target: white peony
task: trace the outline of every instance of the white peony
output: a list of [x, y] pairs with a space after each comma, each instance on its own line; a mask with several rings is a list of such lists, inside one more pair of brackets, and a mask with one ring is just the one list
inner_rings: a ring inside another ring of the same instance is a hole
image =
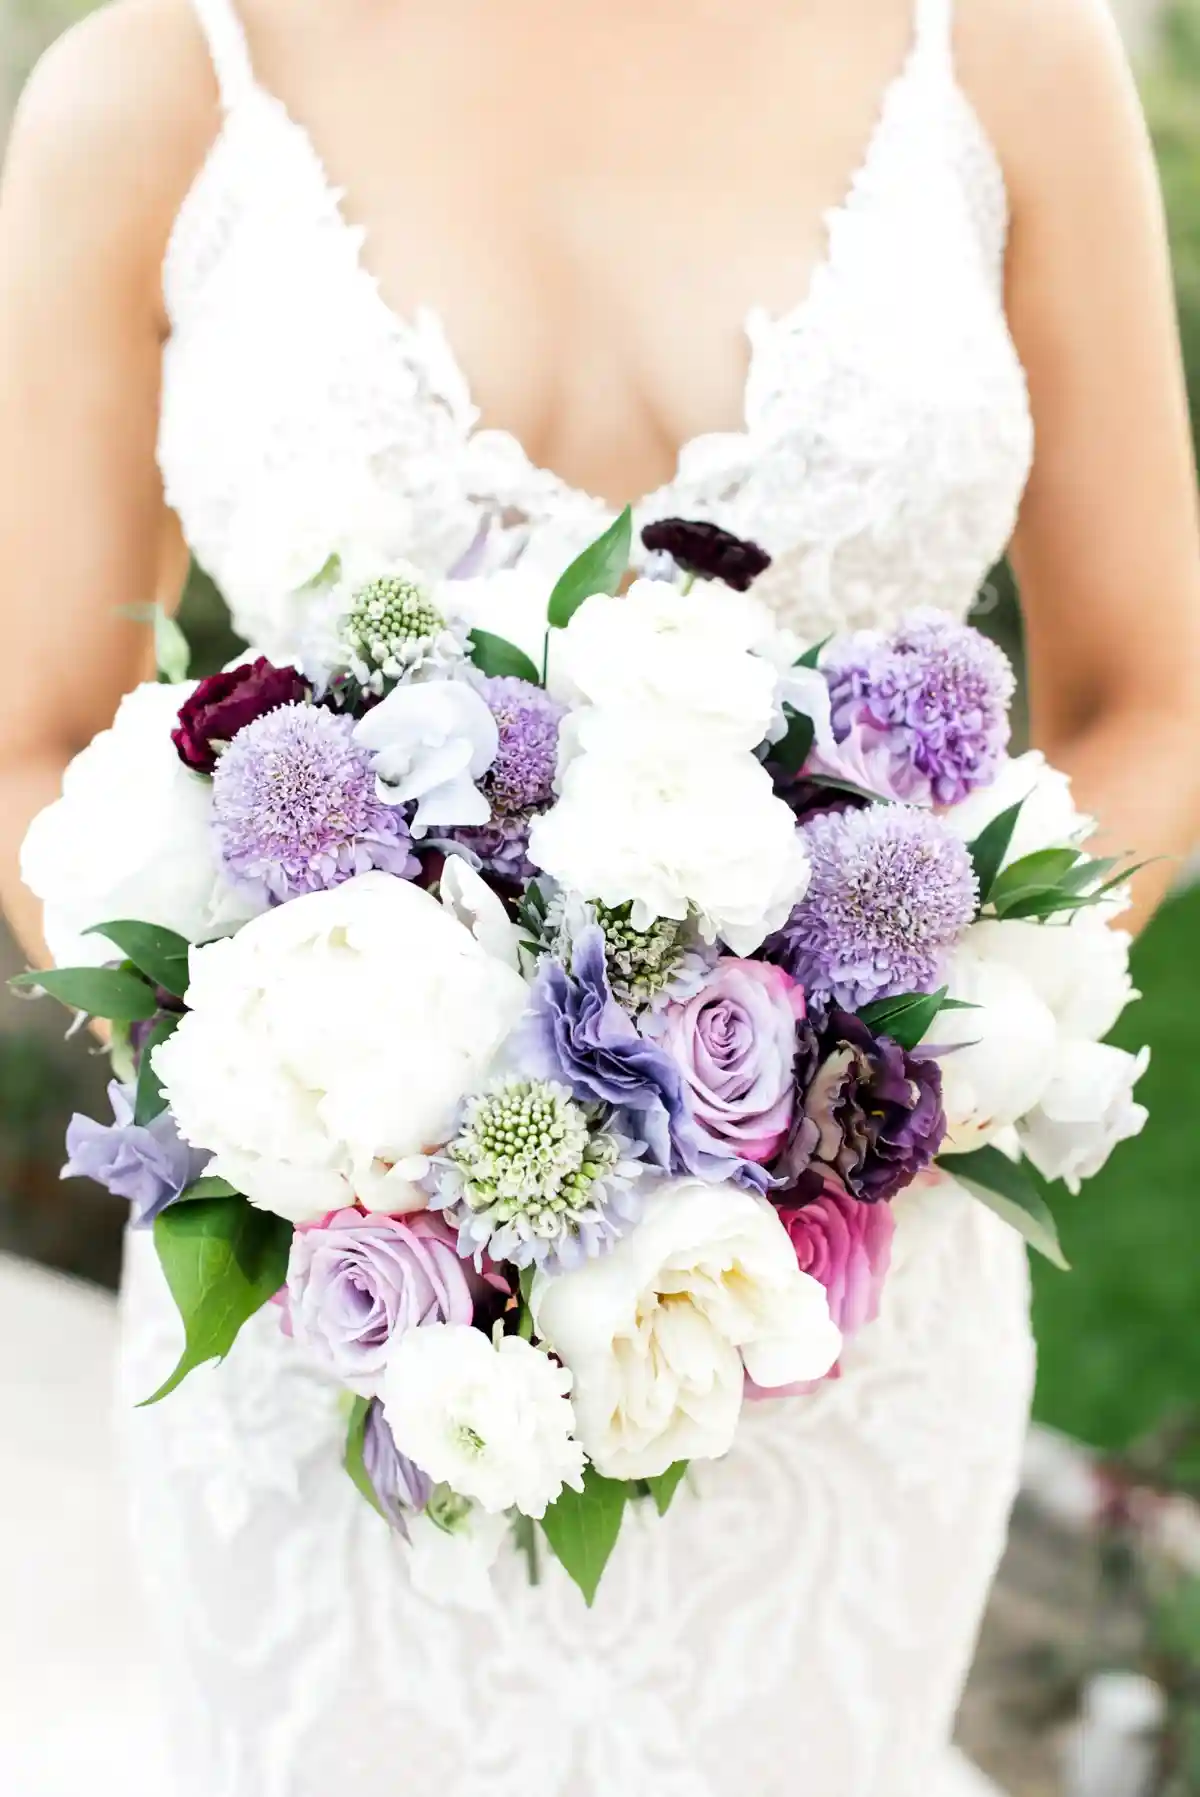
[[785, 920], [807, 889], [811, 866], [790, 809], [775, 795], [769, 775], [751, 754], [718, 749], [702, 736], [633, 721], [604, 711], [586, 713], [575, 736], [579, 747], [562, 774], [560, 801], [532, 824], [530, 858], [567, 888], [612, 906], [633, 900], [635, 925], [643, 927], [656, 917], [683, 919], [694, 912], [707, 939], [721, 938], [736, 955], [748, 955]]
[[927, 1034], [927, 1043], [953, 1049], [940, 1058], [948, 1133], [945, 1152], [966, 1153], [993, 1142], [1037, 1104], [1052, 1077], [1059, 1045], [1059, 1032], [1052, 1012], [1027, 978], [1013, 966], [992, 960], [975, 950], [976, 925], [953, 955], [948, 981], [950, 997], [971, 1008], [941, 1010]]
[[476, 785], [495, 759], [499, 743], [498, 725], [484, 698], [473, 686], [461, 681], [445, 680], [399, 687], [361, 719], [354, 728], [354, 740], [371, 754], [379, 797], [390, 805], [417, 804], [411, 827], [416, 837], [431, 829], [487, 824], [491, 814], [489, 802]]
[[1048, 848], [1080, 847], [1096, 830], [1096, 820], [1080, 812], [1073, 801], [1069, 776], [1050, 765], [1039, 750], [1004, 760], [994, 781], [940, 814], [963, 842], [974, 842], [991, 821], [1018, 802], [1024, 800], [1003, 866], [1029, 855]]
[[1082, 1182], [1099, 1172], [1118, 1143], [1141, 1133], [1149, 1112], [1133, 1099], [1133, 1089], [1150, 1062], [1150, 1048], [1144, 1048], [1136, 1057], [1108, 1044], [1085, 1041], [1064, 1041], [1052, 1078], [1036, 1108], [1021, 1123], [1018, 1134], [1022, 1150], [1047, 1180], [1063, 1179], [1072, 1192], [1078, 1192]]
[[405, 1332], [389, 1356], [381, 1392], [384, 1414], [398, 1448], [432, 1479], [477, 1502], [489, 1515], [514, 1508], [539, 1520], [567, 1485], [582, 1491], [585, 1453], [573, 1436], [575, 1420], [569, 1397], [572, 1374], [519, 1336], [502, 1337], [496, 1345], [479, 1329], [461, 1324], [433, 1324]]
[[766, 739], [774, 714], [778, 673], [770, 663], [752, 652], [755, 644], [771, 633], [770, 617], [756, 600], [699, 586], [686, 595], [666, 582], [642, 579], [621, 598], [599, 594], [585, 600], [573, 616], [558, 645], [558, 670], [571, 689], [594, 706], [637, 720], [652, 712], [664, 712], [702, 732], [713, 746], [751, 751]]
[[970, 930], [971, 948], [994, 964], [1009, 967], [1026, 978], [1054, 1016], [1062, 1036], [1095, 1042], [1108, 1035], [1129, 1003], [1138, 997], [1130, 975], [1130, 935], [1111, 927], [1095, 908], [1076, 912], [1070, 921], [981, 920]]
[[208, 939], [254, 915], [258, 907], [230, 888], [210, 838], [211, 783], [184, 766], [170, 738], [180, 707], [197, 683], [145, 683], [123, 698], [112, 726], [101, 733], [67, 765], [61, 796], [33, 819], [21, 850], [23, 881], [45, 905], [44, 927], [48, 947], [57, 965], [98, 964], [114, 958], [112, 944], [83, 932], [98, 923], [135, 919], [175, 930], [192, 941]]
[[389, 874], [373, 871], [325, 892], [299, 898], [253, 921], [236, 937], [192, 953], [188, 1015], [154, 1059], [184, 1139], [215, 1152], [212, 1168], [256, 1204], [299, 1223], [353, 1202], [396, 1214], [423, 1207], [426, 1198], [411, 1182], [425, 1170], [424, 1151], [446, 1142], [463, 1094], [480, 1082], [526, 1004], [524, 981], [429, 894]]
[[732, 1444], [740, 1414], [746, 1374], [767, 1389], [823, 1377], [838, 1358], [841, 1344], [822, 1286], [800, 1270], [788, 1235], [769, 1205], [737, 1187], [683, 1179], [663, 1182], [650, 1199], [643, 1221], [606, 1256], [560, 1276], [537, 1275], [531, 1299], [536, 1329], [574, 1373], [574, 1403], [580, 1438], [600, 1473], [617, 1479], [657, 1477], [678, 1461], [721, 1457]]

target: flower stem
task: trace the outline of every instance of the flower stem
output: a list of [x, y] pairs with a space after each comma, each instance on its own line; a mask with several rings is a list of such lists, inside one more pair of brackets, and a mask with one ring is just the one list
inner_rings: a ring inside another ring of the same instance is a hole
[[518, 1548], [526, 1556], [530, 1585], [536, 1587], [540, 1585], [541, 1579], [540, 1555], [536, 1523], [532, 1518], [518, 1514], [515, 1529]]

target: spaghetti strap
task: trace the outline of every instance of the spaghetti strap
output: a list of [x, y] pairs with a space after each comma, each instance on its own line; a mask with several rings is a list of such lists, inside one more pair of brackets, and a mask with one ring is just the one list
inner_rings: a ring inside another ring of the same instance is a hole
[[219, 87], [223, 107], [228, 111], [255, 86], [253, 69], [244, 29], [236, 9], [235, 0], [192, 0], [193, 7], [208, 45]]
[[931, 55], [948, 62], [953, 62], [954, 0], [916, 0], [915, 45], [918, 53]]

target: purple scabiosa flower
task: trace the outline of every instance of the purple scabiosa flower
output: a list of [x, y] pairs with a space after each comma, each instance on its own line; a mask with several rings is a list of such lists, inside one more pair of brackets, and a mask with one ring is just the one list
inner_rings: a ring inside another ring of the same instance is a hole
[[481, 677], [476, 683], [498, 725], [499, 747], [494, 762], [478, 784], [492, 807], [489, 824], [455, 831], [454, 836], [477, 855], [485, 869], [513, 883], [523, 883], [536, 872], [526, 853], [531, 819], [553, 804], [559, 728], [566, 708], [540, 688], [516, 676]]
[[203, 679], [180, 709], [176, 728], [172, 732], [172, 740], [184, 764], [200, 773], [211, 775], [226, 744], [242, 729], [260, 717], [280, 707], [297, 703], [309, 697], [310, 687], [293, 666], [277, 667], [261, 656], [254, 661]]
[[892, 1199], [932, 1163], [944, 1140], [947, 1124], [942, 1102], [941, 1070], [934, 1060], [909, 1053], [888, 1037], [876, 1036], [861, 1019], [835, 1009], [819, 1036], [803, 1025], [797, 1097], [799, 1104], [789, 1141], [776, 1170], [784, 1189], [776, 1201], [783, 1205], [819, 1198], [832, 1175], [852, 1197], [871, 1204]]
[[134, 1090], [113, 1080], [107, 1088], [115, 1122], [107, 1125], [77, 1113], [72, 1117], [65, 1137], [68, 1159], [61, 1172], [61, 1178], [89, 1177], [114, 1195], [131, 1201], [133, 1225], [146, 1228], [200, 1176], [210, 1157], [207, 1151], [194, 1150], [182, 1141], [170, 1112], [164, 1111], [147, 1126], [134, 1124]]
[[408, 1538], [408, 1516], [424, 1511], [433, 1493], [433, 1482], [410, 1460], [399, 1451], [384, 1417], [382, 1403], [372, 1398], [366, 1411], [362, 1445], [363, 1467], [383, 1514], [392, 1527]]
[[404, 811], [379, 800], [368, 752], [353, 741], [354, 721], [319, 707], [300, 703], [275, 710], [241, 730], [220, 759], [213, 779], [213, 825], [219, 852], [232, 879], [275, 902], [329, 888], [372, 868], [411, 878], [418, 870]]
[[667, 555], [682, 571], [704, 579], [719, 579], [736, 591], [747, 592], [755, 580], [770, 567], [772, 558], [756, 544], [740, 538], [710, 522], [671, 518], [647, 525], [642, 532], [643, 546], [654, 555]]
[[767, 958], [785, 967], [804, 987], [810, 1004], [820, 1010], [832, 1005], [854, 1010], [875, 999], [937, 989], [947, 954], [975, 916], [978, 885], [967, 849], [945, 824], [930, 813], [910, 807], [876, 806], [867, 809], [814, 816], [800, 830], [812, 862], [812, 878], [805, 896], [781, 930], [767, 943]]
[[932, 609], [917, 611], [890, 637], [860, 631], [832, 644], [822, 666], [830, 689], [833, 731], [839, 743], [849, 742], [863, 765], [885, 766], [888, 793], [918, 803], [952, 806], [995, 778], [1010, 737], [1009, 709], [1015, 689], [1015, 676], [1006, 655], [981, 633]]

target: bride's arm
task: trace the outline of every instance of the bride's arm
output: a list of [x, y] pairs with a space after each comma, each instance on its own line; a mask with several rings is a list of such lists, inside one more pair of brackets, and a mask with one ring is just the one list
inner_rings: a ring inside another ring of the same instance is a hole
[[119, 696], [147, 674], [147, 629], [122, 614], [133, 603], [177, 598], [187, 564], [177, 530], [164, 505], [154, 455], [162, 331], [159, 270], [170, 217], [212, 129], [213, 101], [199, 74], [205, 62], [184, 8], [134, 0], [91, 19], [52, 50], [29, 85], [14, 128], [0, 198], [0, 817], [0, 901], [32, 957], [41, 954], [39, 908], [18, 879], [18, 849], [32, 815], [56, 794], [66, 760], [111, 720]]
[[1037, 436], [1035, 464], [1012, 552], [1027, 626], [1034, 740], [1073, 775], [1080, 802], [1101, 817], [1108, 848], [1167, 858], [1138, 879], [1135, 922], [1142, 922], [1178, 870], [1178, 858], [1200, 842], [1200, 553], [1196, 485], [1156, 170], [1134, 86], [1104, 0], [964, 0], [960, 25], [964, 76], [1001, 150], [1010, 184], [1014, 218], [1009, 267], [1009, 306], [1013, 330], [1029, 376]]

